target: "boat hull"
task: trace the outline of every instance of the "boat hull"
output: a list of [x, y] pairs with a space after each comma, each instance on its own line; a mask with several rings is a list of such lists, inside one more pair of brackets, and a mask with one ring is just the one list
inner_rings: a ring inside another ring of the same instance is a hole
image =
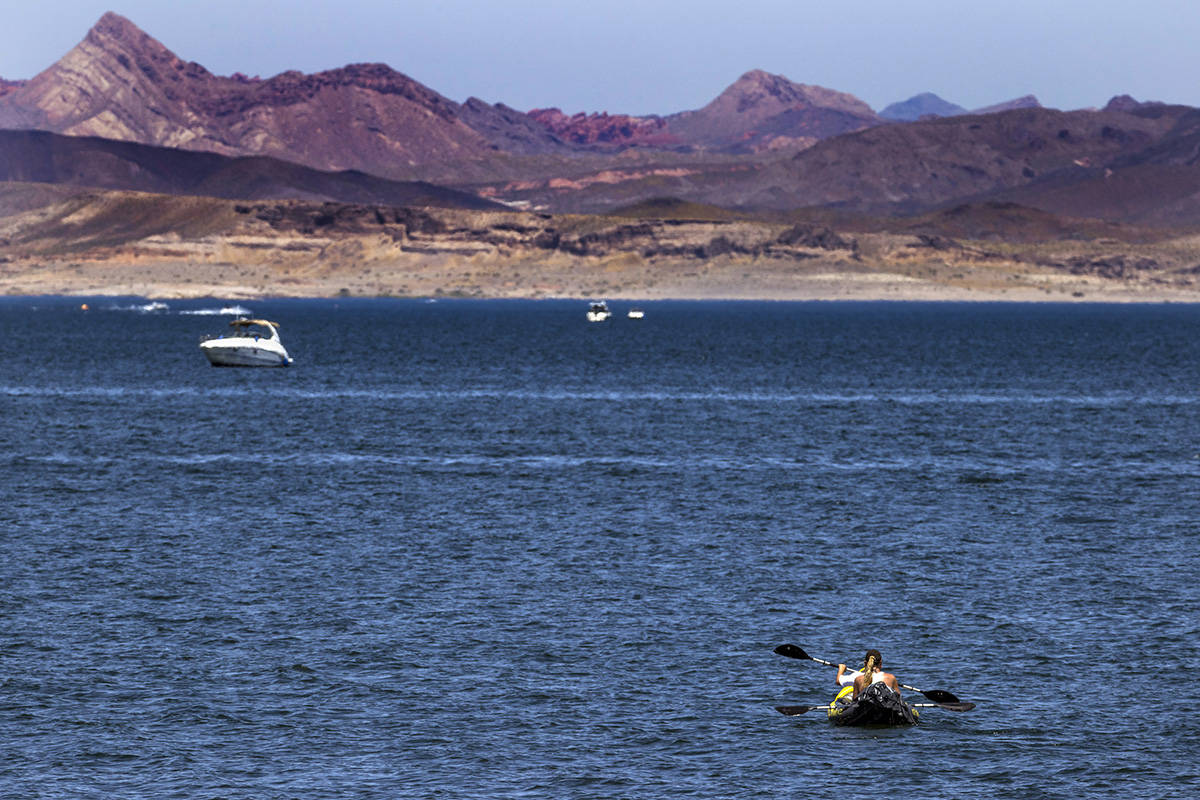
[[602, 322], [608, 320], [611, 315], [611, 311], [608, 307], [605, 301], [591, 303], [587, 315], [588, 322]]
[[215, 343], [205, 342], [200, 346], [212, 366], [245, 367], [285, 367], [291, 364], [292, 360], [281, 346], [277, 349], [272, 347], [266, 347], [259, 343], [239, 343], [234, 340], [214, 340]]
[[876, 683], [861, 692], [857, 700], [851, 700], [852, 687], [847, 687], [838, 694], [828, 711], [829, 720], [839, 726], [909, 726], [917, 724], [919, 720], [919, 712], [900, 698], [898, 694], [882, 684]]

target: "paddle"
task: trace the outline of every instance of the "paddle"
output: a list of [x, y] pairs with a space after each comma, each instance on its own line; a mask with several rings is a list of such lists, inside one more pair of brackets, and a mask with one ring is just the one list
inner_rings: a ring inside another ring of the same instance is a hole
[[[974, 708], [976, 704], [969, 702], [953, 702], [951, 703], [925, 703], [909, 704], [914, 708], [921, 708], [936, 707], [955, 712], [967, 712]], [[829, 710], [835, 706], [829, 705], [808, 706], [798, 705], [787, 705], [785, 706], [775, 706], [776, 710], [787, 716], [798, 716], [813, 710]]]
[[829, 705], [817, 706], [789, 705], [783, 706], [775, 706], [776, 710], [785, 715], [790, 716], [798, 716], [812, 710], [823, 709], [827, 710], [833, 707]]
[[[783, 644], [774, 649], [775, 653], [783, 656], [800, 660], [810, 660], [827, 666], [836, 668], [838, 664], [810, 656], [801, 648], [793, 644]], [[939, 705], [960, 703], [959, 699], [953, 694], [944, 690], [937, 690], [923, 691], [915, 687], [900, 683], [901, 687], [920, 693], [930, 700]], [[955, 710], [968, 710], [966, 709], [951, 709]]]

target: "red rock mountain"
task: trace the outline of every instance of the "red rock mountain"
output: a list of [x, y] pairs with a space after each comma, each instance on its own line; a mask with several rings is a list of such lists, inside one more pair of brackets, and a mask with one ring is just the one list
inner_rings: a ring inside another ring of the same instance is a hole
[[556, 108], [530, 110], [527, 115], [540, 124], [562, 141], [577, 145], [646, 146], [668, 147], [680, 145], [683, 141], [669, 131], [664, 120], [656, 116], [640, 117], [619, 114], [611, 116], [607, 113], [578, 113], [569, 116]]
[[216, 76], [197, 63], [184, 61], [123, 17], [109, 12], [90, 31], [82, 42], [51, 67], [0, 99], [0, 127], [29, 128], [232, 155], [267, 155], [323, 169], [360, 169], [387, 176], [401, 175], [413, 164], [481, 157], [495, 150], [489, 140], [459, 119], [459, 105], [382, 64], [359, 64], [311, 75], [289, 71], [266, 80]]
[[8, 81], [0, 77], [0, 97], [3, 97], [21, 87], [27, 83], [27, 81]]

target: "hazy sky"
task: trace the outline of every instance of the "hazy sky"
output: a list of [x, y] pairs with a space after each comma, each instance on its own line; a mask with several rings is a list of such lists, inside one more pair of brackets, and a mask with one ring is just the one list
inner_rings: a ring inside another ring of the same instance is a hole
[[1034, 93], [1044, 105], [1065, 109], [1103, 105], [1114, 94], [1200, 106], [1200, 82], [1195, 78], [1200, 44], [1200, 5], [1191, 0], [648, 0], [225, 0], [51, 0], [47, 3], [10, 2], [0, 15], [0, 78], [31, 78], [77, 44], [105, 11], [121, 13], [185, 60], [196, 61], [216, 73], [270, 76], [289, 69], [312, 72], [356, 62], [384, 62], [457, 102], [475, 96], [524, 110], [555, 105], [568, 112], [667, 113], [703, 106], [745, 71], [756, 68], [856, 95], [876, 109], [926, 90], [971, 109]]

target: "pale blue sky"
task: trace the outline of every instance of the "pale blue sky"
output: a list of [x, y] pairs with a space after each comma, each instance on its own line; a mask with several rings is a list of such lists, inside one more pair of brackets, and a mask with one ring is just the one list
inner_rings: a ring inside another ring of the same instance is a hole
[[555, 106], [569, 112], [668, 113], [702, 106], [745, 71], [758, 68], [858, 96], [876, 109], [926, 90], [970, 109], [1033, 93], [1047, 106], [1067, 109], [1103, 105], [1114, 93], [1200, 106], [1200, 82], [1195, 79], [1200, 43], [1200, 5], [1193, 0], [859, 0], [588, 0], [507, 0], [495, 3], [478, 0], [175, 0], [52, 0], [46, 4], [10, 2], [0, 15], [0, 78], [31, 78], [77, 44], [107, 9], [122, 14], [186, 60], [197, 61], [217, 74], [243, 73], [265, 77], [290, 69], [312, 72], [356, 62], [383, 62], [458, 102], [472, 95], [520, 109]]

